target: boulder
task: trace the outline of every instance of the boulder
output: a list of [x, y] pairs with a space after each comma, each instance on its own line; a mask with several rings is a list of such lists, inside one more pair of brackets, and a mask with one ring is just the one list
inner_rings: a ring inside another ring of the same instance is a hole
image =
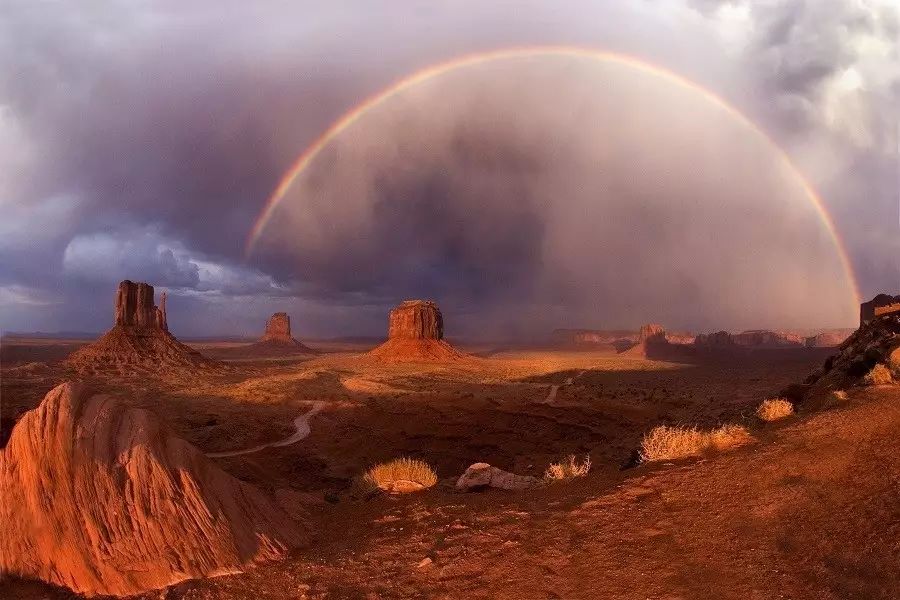
[[455, 487], [460, 491], [471, 491], [483, 489], [489, 487], [510, 490], [523, 490], [533, 487], [540, 482], [536, 477], [517, 475], [492, 466], [487, 463], [475, 463], [470, 466], [458, 480]]
[[260, 490], [225, 473], [198, 449], [173, 433], [149, 411], [131, 408], [112, 397], [95, 393], [79, 383], [65, 383], [51, 390], [37, 408], [25, 414], [17, 423], [5, 448], [0, 451], [0, 531], [0, 572], [46, 581], [86, 595], [130, 595], [168, 586], [183, 580], [237, 572], [257, 562], [275, 559], [307, 541], [306, 527]]

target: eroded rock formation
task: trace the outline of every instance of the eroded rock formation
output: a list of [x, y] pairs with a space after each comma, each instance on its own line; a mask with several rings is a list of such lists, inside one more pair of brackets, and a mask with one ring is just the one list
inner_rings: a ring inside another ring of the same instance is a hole
[[149, 371], [160, 371], [172, 368], [201, 368], [217, 366], [215, 362], [203, 357], [200, 353], [181, 343], [168, 331], [166, 308], [166, 293], [162, 294], [160, 306], [156, 306], [154, 300], [154, 287], [146, 283], [125, 280], [119, 284], [114, 305], [114, 327], [96, 341], [76, 351], [65, 360], [66, 364], [80, 373], [117, 372], [121, 374]]
[[16, 425], [5, 448], [0, 451], [0, 531], [0, 572], [40, 579], [85, 594], [129, 595], [163, 587], [182, 580], [238, 571], [257, 561], [276, 559], [306, 539], [305, 527], [262, 491], [225, 473], [188, 442], [176, 436], [148, 411], [130, 408], [109, 396], [95, 394], [82, 384], [64, 383], [48, 393], [38, 408], [25, 414]]
[[437, 305], [433, 301], [407, 300], [389, 312], [388, 341], [368, 353], [379, 360], [404, 362], [427, 362], [457, 360], [465, 356], [444, 340], [443, 317]]
[[718, 349], [723, 349], [732, 348], [736, 345], [731, 334], [725, 331], [721, 331], [713, 333], [697, 335], [694, 342], [695, 346], [703, 348]]
[[900, 303], [900, 295], [894, 296], [882, 293], [877, 295], [871, 301], [860, 304], [860, 328], [875, 318], [875, 309]]
[[653, 356], [655, 352], [664, 351], [668, 348], [669, 344], [664, 326], [657, 324], [644, 324], [640, 329], [637, 343], [632, 347], [624, 352], [624, 354], [649, 358]]
[[828, 358], [822, 367], [807, 378], [803, 387], [792, 386], [793, 399], [798, 400], [797, 395], [820, 397], [825, 393], [841, 390], [854, 386], [900, 383], [900, 312], [887, 315], [874, 317], [864, 324], [839, 347], [837, 353]]
[[291, 329], [290, 318], [288, 314], [283, 312], [274, 313], [267, 321], [264, 334], [260, 341], [265, 342], [271, 342], [289, 344], [293, 344], [300, 343], [291, 336]]
[[442, 340], [444, 335], [442, 313], [434, 302], [419, 300], [406, 300], [389, 312], [389, 328], [388, 335], [389, 339], [401, 338], [410, 339], [425, 339]]

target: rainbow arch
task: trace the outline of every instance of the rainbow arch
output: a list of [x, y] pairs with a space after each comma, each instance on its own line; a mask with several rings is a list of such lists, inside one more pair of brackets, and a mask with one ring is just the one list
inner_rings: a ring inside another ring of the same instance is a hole
[[719, 96], [696, 83], [676, 73], [627, 55], [587, 48], [568, 46], [541, 46], [537, 47], [516, 47], [460, 56], [422, 69], [406, 76], [367, 98], [338, 118], [309, 145], [284, 174], [254, 224], [246, 240], [244, 253], [246, 260], [252, 255], [258, 241], [285, 194], [297, 178], [332, 140], [359, 120], [369, 111], [412, 87], [451, 71], [490, 62], [521, 58], [555, 56], [584, 58], [627, 66], [658, 77], [694, 92], [724, 111], [765, 142], [789, 173], [793, 175], [810, 201], [833, 242], [856, 305], [860, 302], [859, 288], [846, 250], [838, 234], [833, 220], [825, 208], [822, 199], [787, 154], [765, 132], [742, 113]]

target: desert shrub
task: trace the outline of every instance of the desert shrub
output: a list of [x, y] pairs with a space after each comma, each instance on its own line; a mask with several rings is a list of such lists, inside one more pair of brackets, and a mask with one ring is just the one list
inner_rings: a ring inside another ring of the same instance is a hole
[[575, 455], [570, 455], [565, 459], [557, 463], [551, 463], [546, 470], [544, 474], [544, 478], [549, 481], [562, 480], [585, 476], [590, 470], [591, 465], [590, 456], [586, 454], [583, 461], [579, 462]]
[[756, 413], [759, 418], [764, 421], [773, 421], [787, 417], [794, 413], [794, 407], [792, 403], [785, 399], [781, 398], [774, 398], [764, 400], [757, 409]]
[[884, 365], [879, 363], [874, 366], [864, 378], [864, 383], [867, 385], [880, 385], [891, 384], [893, 380], [890, 370]]
[[695, 427], [669, 426], [657, 426], [644, 435], [641, 445], [640, 454], [642, 462], [670, 460], [702, 455], [707, 452], [715, 450], [726, 450], [749, 442], [753, 439], [745, 427], [734, 425], [724, 425], [711, 431], [701, 431]]
[[436, 484], [437, 478], [435, 471], [425, 462], [409, 458], [401, 458], [373, 466], [365, 473], [359, 482], [361, 488], [371, 490], [379, 489], [393, 493], [400, 493], [430, 487]]
[[832, 398], [838, 401], [846, 401], [848, 398], [848, 393], [844, 390], [836, 390], [831, 393]]

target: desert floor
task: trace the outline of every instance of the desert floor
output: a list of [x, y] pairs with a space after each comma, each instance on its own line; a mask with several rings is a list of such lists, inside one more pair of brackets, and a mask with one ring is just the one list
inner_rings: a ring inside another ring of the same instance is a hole
[[[228, 368], [216, 373], [116, 374], [95, 377], [94, 386], [157, 413], [181, 435], [208, 453], [240, 450], [291, 436], [295, 418], [316, 406], [309, 436], [295, 444], [214, 460], [233, 475], [268, 489], [291, 488], [307, 493], [309, 520], [315, 541], [286, 560], [238, 575], [180, 584], [167, 592], [166, 598], [779, 598], [895, 598], [900, 596], [900, 463], [896, 434], [900, 429], [900, 392], [887, 388], [854, 392], [847, 401], [811, 414], [804, 411], [777, 424], [762, 424], [752, 415], [760, 401], [811, 372], [830, 350], [776, 350], [692, 363], [661, 362], [620, 356], [610, 351], [515, 350], [471, 348], [473, 359], [445, 365], [378, 364], [351, 345], [317, 347], [326, 354], [283, 358], [240, 356], [230, 343], [194, 345], [208, 356], [226, 359]], [[2, 431], [68, 375], [58, 362], [78, 341], [6, 340], [2, 346]], [[726, 454], [699, 459], [627, 468], [644, 432], [659, 424], [685, 424], [708, 428], [725, 422], [748, 425], [757, 442]], [[470, 463], [483, 461], [520, 474], [540, 475], [549, 463], [571, 454], [589, 454], [594, 468], [587, 477], [523, 492], [456, 493], [451, 485]], [[352, 480], [372, 464], [401, 456], [419, 457], [434, 466], [442, 482], [428, 491], [401, 497], [354, 498]], [[1, 598], [68, 598], [72, 595], [33, 582], [0, 581]]]

